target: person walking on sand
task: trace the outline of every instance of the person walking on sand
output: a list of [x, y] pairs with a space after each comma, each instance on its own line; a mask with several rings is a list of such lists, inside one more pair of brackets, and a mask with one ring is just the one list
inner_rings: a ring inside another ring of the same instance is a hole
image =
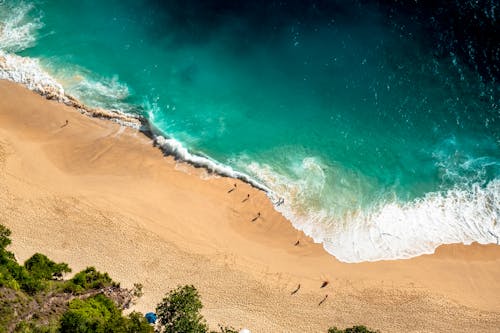
[[328, 294], [326, 294], [324, 298], [319, 302], [318, 306], [320, 306], [325, 302], [328, 297]]
[[322, 284], [320, 288], [325, 288], [329, 283], [329, 281], [325, 280]]
[[250, 194], [247, 194], [247, 197], [243, 200], [241, 201], [244, 202], [245, 202], [249, 200], [250, 196]]
[[69, 121], [67, 120], [65, 120], [65, 124], [64, 124], [59, 128], [62, 128], [68, 125], [69, 123]]
[[297, 293], [300, 289], [301, 288], [301, 284], [298, 284], [297, 288], [293, 291], [292, 290], [291, 295], [293, 295]]
[[258, 212], [256, 217], [252, 219], [252, 222], [255, 222], [259, 217], [260, 219], [261, 214], [262, 213]]
[[236, 191], [237, 186], [236, 182], [233, 187], [234, 188], [232, 188], [226, 193], [230, 193], [234, 191], [235, 189]]

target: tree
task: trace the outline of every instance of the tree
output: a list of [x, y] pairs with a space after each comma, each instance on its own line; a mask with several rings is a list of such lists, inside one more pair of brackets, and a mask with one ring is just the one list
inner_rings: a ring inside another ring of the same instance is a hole
[[191, 285], [184, 286], [180, 286], [168, 293], [157, 307], [156, 312], [159, 321], [163, 328], [164, 332], [169, 333], [204, 333], [208, 331], [208, 327], [203, 317], [199, 312], [202, 307], [199, 294], [195, 287]]
[[126, 327], [127, 327], [126, 331], [132, 333], [138, 333], [142, 332], [147, 333], [153, 333], [154, 331], [153, 327], [151, 326], [150, 325], [142, 314], [143, 313], [136, 312], [132, 312], [129, 316], [127, 321], [126, 322]]
[[65, 289], [66, 292], [80, 293], [86, 290], [93, 289], [99, 289], [111, 286], [115, 287], [119, 287], [119, 284], [114, 282], [107, 273], [101, 273], [93, 267], [87, 267], [86, 269], [76, 274], [72, 279], [67, 282]]
[[71, 272], [71, 270], [66, 263], [56, 263], [44, 255], [39, 253], [36, 253], [24, 263], [24, 267], [36, 278], [39, 279], [48, 280], [60, 278], [64, 275], [62, 274]]

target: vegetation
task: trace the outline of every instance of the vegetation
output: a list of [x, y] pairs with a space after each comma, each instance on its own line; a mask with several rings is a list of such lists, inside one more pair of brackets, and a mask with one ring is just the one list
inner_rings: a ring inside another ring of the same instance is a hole
[[[92, 333], [151, 333], [155, 331], [141, 313], [133, 312], [127, 316], [122, 315], [122, 310], [132, 299], [142, 296], [142, 285], [136, 283], [132, 290], [123, 289], [105, 273], [101, 273], [93, 267], [88, 267], [67, 281], [63, 280], [64, 274], [72, 271], [67, 264], [54, 262], [44, 255], [37, 252], [22, 265], [18, 264], [13, 253], [6, 250], [11, 243], [9, 230], [0, 224], [0, 333], [9, 332], [36, 333]], [[156, 309], [157, 320], [156, 331], [168, 333], [238, 333], [235, 328], [219, 326], [218, 331], [210, 331], [206, 322], [200, 312], [203, 306], [197, 289], [191, 285], [184, 285], [168, 292]], [[342, 330], [332, 327], [327, 333], [376, 333], [361, 325]]]
[[60, 332], [67, 332], [80, 333], [103, 332], [143, 333], [153, 332], [153, 328], [149, 325], [142, 315], [143, 314], [133, 313], [128, 317], [124, 317], [113, 301], [101, 294], [85, 299], [86, 300], [76, 299], [72, 300], [69, 305], [69, 309], [64, 313], [60, 321]]
[[135, 312], [127, 316], [123, 316], [121, 308], [126, 304], [130, 303], [130, 299], [141, 294], [142, 285], [136, 284], [133, 291], [120, 288], [118, 283], [114, 282], [107, 273], [101, 273], [93, 267], [89, 267], [78, 273], [71, 279], [66, 281], [62, 280], [65, 273], [72, 272], [67, 264], [54, 262], [44, 255], [37, 252], [22, 265], [16, 262], [15, 255], [7, 250], [7, 246], [11, 244], [10, 235], [11, 231], [0, 224], [0, 333], [7, 332], [44, 333], [69, 332], [119, 332], [123, 333], [132, 332], [153, 332], [153, 327], [149, 325], [143, 315]]
[[101, 273], [97, 271], [94, 267], [89, 267], [84, 270], [78, 273], [71, 279], [65, 284], [65, 291], [75, 293], [81, 293], [91, 289], [101, 289], [107, 287], [119, 287], [119, 284], [113, 281], [112, 280], [107, 273]]
[[71, 270], [66, 263], [61, 263], [57, 264], [42, 254], [36, 253], [29, 259], [24, 263], [24, 267], [31, 273], [34, 278], [47, 280], [54, 279], [58, 279], [62, 278], [63, 274], [71, 272]]
[[156, 312], [160, 323], [163, 327], [163, 331], [167, 333], [179, 333], [184, 332], [203, 333], [208, 331], [208, 327], [205, 321], [199, 312], [202, 308], [202, 304], [198, 292], [194, 286], [190, 285], [179, 287], [169, 292], [157, 307]]
[[38, 253], [35, 254], [25, 262], [24, 267], [18, 264], [13, 253], [7, 251], [6, 247], [11, 244], [10, 237], [10, 230], [0, 224], [0, 287], [6, 287], [17, 291], [21, 290], [31, 295], [35, 294], [42, 291], [47, 290], [51, 287], [50, 281], [61, 278], [63, 274], [71, 271], [67, 264], [54, 262], [43, 255]]

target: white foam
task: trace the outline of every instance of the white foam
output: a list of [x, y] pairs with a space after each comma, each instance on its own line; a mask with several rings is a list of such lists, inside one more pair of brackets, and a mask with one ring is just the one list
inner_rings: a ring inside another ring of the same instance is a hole
[[10, 54], [0, 51], [0, 79], [8, 80], [19, 83], [36, 92], [49, 98], [61, 101], [65, 101], [66, 99], [64, 90], [61, 84], [60, 84], [42, 68], [38, 59], [34, 59]]
[[234, 169], [229, 166], [220, 163], [208, 157], [192, 154], [178, 141], [172, 138], [166, 138], [161, 135], [155, 135], [155, 144], [159, 146], [166, 154], [175, 156], [177, 158], [198, 167], [202, 167], [210, 171], [220, 175], [239, 179], [248, 183], [257, 188], [267, 192], [271, 192], [269, 188], [245, 174], [234, 170]]
[[36, 41], [35, 32], [43, 26], [41, 22], [41, 17], [37, 17], [33, 19], [27, 18], [28, 14], [34, 10], [33, 4], [27, 4], [18, 0], [18, 2], [10, 6], [5, 3], [0, 3], [0, 9], [2, 12], [0, 19], [0, 49], [9, 52], [18, 52], [33, 46]]
[[38, 60], [13, 54], [13, 52], [18, 52], [34, 45], [36, 41], [36, 31], [42, 27], [41, 17], [29, 18], [28, 14], [34, 10], [33, 4], [28, 4], [21, 1], [12, 4], [4, 3], [0, 5], [1, 12], [0, 21], [0, 79], [10, 80], [24, 85], [29, 89], [37, 92], [47, 97], [61, 101], [65, 100], [64, 88], [43, 69]]
[[124, 112], [130, 111], [131, 105], [125, 102], [126, 98], [130, 96], [130, 89], [126, 84], [120, 81], [118, 76], [106, 77], [98, 76], [83, 68], [72, 66], [65, 66], [64, 72], [57, 70], [57, 77], [60, 82], [63, 82], [67, 92], [93, 107], [104, 108], [110, 110], [118, 110]]
[[[249, 171], [267, 184], [275, 192], [285, 199], [285, 203], [276, 207], [296, 228], [303, 231], [318, 243], [322, 243], [325, 249], [340, 260], [346, 262], [357, 262], [411, 258], [423, 254], [433, 253], [439, 245], [457, 243], [469, 244], [473, 242], [484, 244], [498, 244], [500, 233], [500, 182], [497, 178], [484, 187], [474, 184], [465, 189], [453, 189], [443, 192], [429, 193], [422, 198], [407, 203], [391, 202], [383, 203], [368, 211], [360, 211], [340, 217], [332, 215], [332, 210], [320, 209], [308, 209], [300, 196], [306, 191], [309, 184], [303, 180], [294, 181], [272, 171], [271, 167], [252, 163], [249, 167]], [[310, 165], [314, 159], [309, 159], [303, 165]], [[321, 183], [321, 178], [316, 176], [316, 181]]]

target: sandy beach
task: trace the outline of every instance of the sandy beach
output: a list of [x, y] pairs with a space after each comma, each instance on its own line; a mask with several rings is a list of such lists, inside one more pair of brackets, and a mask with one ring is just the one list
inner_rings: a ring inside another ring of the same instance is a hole
[[[36, 252], [44, 253], [54, 260], [68, 262], [75, 272], [90, 265], [107, 272], [124, 286], [130, 286], [135, 282], [144, 284], [144, 295], [134, 307], [140, 311], [151, 311], [168, 290], [180, 284], [194, 284], [200, 291], [204, 305], [203, 313], [213, 329], [218, 323], [247, 328], [254, 332], [325, 332], [329, 326], [345, 327], [360, 324], [387, 332], [498, 332], [500, 318], [500, 247], [495, 245], [443, 245], [433, 254], [406, 260], [353, 264], [341, 263], [296, 229], [273, 208], [265, 193], [237, 180], [216, 176], [164, 155], [145, 135], [110, 121], [84, 116], [75, 109], [44, 98], [14, 83], [0, 80], [0, 222], [12, 230], [13, 250], [21, 262]], [[325, 288], [319, 288], [325, 280], [329, 282]], [[300, 291], [290, 295], [300, 285]]]

